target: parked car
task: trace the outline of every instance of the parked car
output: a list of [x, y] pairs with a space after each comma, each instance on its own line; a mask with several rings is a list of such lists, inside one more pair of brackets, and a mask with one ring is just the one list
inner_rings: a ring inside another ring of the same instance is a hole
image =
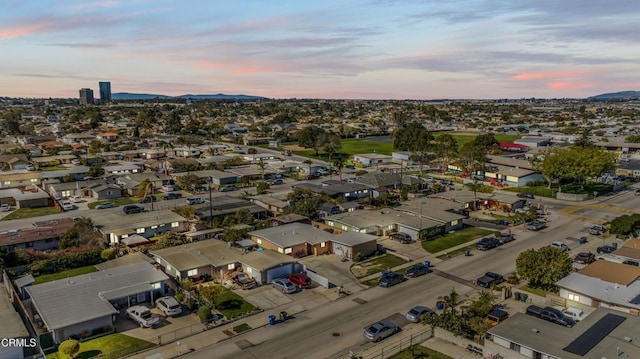
[[494, 326], [505, 320], [509, 317], [509, 313], [503, 310], [499, 309], [492, 309], [488, 314], [485, 320], [492, 326]]
[[496, 238], [500, 245], [507, 243], [514, 240], [515, 238], [513, 234], [509, 233], [502, 233], [497, 237]]
[[534, 195], [529, 193], [518, 193], [517, 197], [520, 198], [531, 199], [535, 199]]
[[430, 308], [422, 306], [415, 306], [405, 314], [406, 319], [412, 322], [416, 323], [421, 321], [425, 316], [430, 315], [434, 313]]
[[476, 284], [481, 287], [486, 288], [491, 288], [492, 286], [500, 284], [504, 282], [505, 280], [503, 276], [494, 272], [486, 272], [484, 275], [476, 280]]
[[406, 233], [400, 232], [396, 232], [398, 233], [393, 233], [389, 235], [389, 238], [396, 240], [403, 244], [408, 244], [412, 243], [412, 239], [410, 235]]
[[190, 197], [186, 198], [187, 205], [191, 205], [204, 203], [204, 200], [200, 197]]
[[111, 202], [105, 202], [100, 204], [96, 206], [95, 205], [95, 209], [104, 209], [116, 207], [115, 203]]
[[76, 206], [68, 201], [61, 201], [60, 204], [61, 207], [66, 211], [74, 210], [76, 207]]
[[154, 197], [156, 196], [146, 196], [137, 201], [139, 202], [137, 203], [148, 203], [157, 201], [158, 200]]
[[546, 307], [542, 308], [534, 305], [529, 305], [526, 310], [526, 314], [538, 317], [545, 320], [568, 327], [575, 325], [575, 320], [571, 317], [564, 314], [561, 310], [551, 307]]
[[546, 227], [547, 226], [546, 222], [538, 221], [533, 221], [526, 226], [527, 229], [533, 231], [538, 231]]
[[172, 192], [176, 190], [175, 186], [173, 185], [163, 185], [162, 188], [163, 191], [168, 192]]
[[272, 282], [272, 286], [276, 289], [280, 290], [283, 293], [288, 294], [293, 293], [297, 291], [297, 288], [295, 284], [294, 284], [289, 280], [285, 278], [277, 278], [279, 279], [274, 279]]
[[72, 159], [71, 162], [71, 164], [76, 165], [80, 165], [81, 163], [80, 159], [75, 158], [77, 159]]
[[307, 288], [311, 286], [312, 282], [311, 280], [306, 274], [302, 273], [296, 273], [292, 274], [288, 274], [287, 279], [300, 288]]
[[238, 187], [231, 185], [227, 185], [222, 187], [218, 190], [221, 192], [227, 192], [234, 191], [238, 189]]
[[398, 326], [394, 323], [390, 321], [381, 321], [373, 324], [366, 328], [364, 332], [364, 337], [369, 340], [376, 342], [380, 341], [396, 333], [400, 330]]
[[159, 317], [151, 312], [149, 308], [140, 305], [136, 305], [131, 307], [126, 310], [126, 316], [131, 319], [137, 322], [142, 327], [151, 328], [159, 323]]
[[169, 194], [165, 194], [162, 198], [164, 200], [170, 200], [182, 198], [182, 194], [180, 193], [167, 193]]
[[35, 171], [35, 167], [31, 164], [26, 165], [26, 170], [31, 171]]
[[574, 261], [575, 263], [584, 264], [588, 264], [592, 263], [596, 261], [596, 258], [594, 254], [589, 252], [580, 252], [574, 257]]
[[604, 245], [606, 246], [601, 246], [597, 247], [596, 252], [599, 254], [606, 254], [614, 252], [617, 248], [616, 246], [608, 245]]
[[404, 280], [404, 276], [398, 273], [393, 272], [384, 274], [382, 278], [378, 281], [378, 286], [387, 288], [395, 285], [400, 283]]
[[406, 277], [412, 278], [420, 276], [428, 273], [429, 270], [427, 266], [426, 266], [422, 263], [418, 263], [409, 268], [405, 273]]
[[70, 196], [69, 198], [71, 202], [76, 203], [82, 202], [82, 197], [78, 195], [73, 195], [75, 196]]
[[551, 248], [552, 247], [562, 251], [569, 251], [570, 249], [568, 245], [566, 243], [558, 241], [555, 241], [550, 244]]
[[167, 297], [162, 297], [156, 300], [156, 307], [166, 315], [164, 316], [179, 316], [182, 312], [182, 307], [180, 303], [172, 296], [165, 296]]
[[8, 204], [3, 204], [1, 205], [0, 206], [0, 212], [7, 212], [11, 210], [11, 206]]
[[123, 212], [128, 215], [134, 213], [139, 213], [144, 211], [144, 208], [136, 205], [127, 205], [123, 207]]
[[240, 286], [242, 289], [246, 290], [251, 289], [257, 286], [257, 284], [254, 278], [243, 272], [236, 272], [232, 274], [232, 279], [235, 284]]
[[581, 310], [581, 309], [574, 307], [567, 307], [566, 309], [562, 310], [563, 314], [571, 318], [575, 321], [578, 322], [585, 318], [588, 315]]
[[476, 245], [476, 248], [479, 250], [485, 251], [496, 247], [500, 244], [499, 243], [497, 239], [490, 237], [484, 237], [486, 238], [482, 238]]
[[271, 185], [280, 185], [284, 184], [284, 180], [280, 179], [276, 179], [272, 181], [268, 184]]

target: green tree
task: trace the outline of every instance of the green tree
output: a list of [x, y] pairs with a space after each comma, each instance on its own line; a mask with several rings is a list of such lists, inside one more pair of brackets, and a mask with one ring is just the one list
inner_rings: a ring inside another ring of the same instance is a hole
[[574, 146], [584, 148], [591, 147], [595, 145], [591, 139], [591, 128], [586, 128], [581, 131], [581, 135], [574, 142]]
[[62, 181], [63, 183], [67, 183], [76, 181], [76, 180], [73, 174], [68, 174], [64, 176], [63, 175]]
[[[341, 149], [342, 145], [340, 136], [334, 133], [328, 132], [321, 137], [320, 141], [322, 141], [322, 149], [326, 152], [328, 156], [328, 160], [329, 164], [333, 164], [332, 160], [334, 155]], [[330, 175], [330, 180], [333, 171], [329, 171]]]
[[[211, 307], [204, 305], [205, 306], [200, 306], [198, 309], [198, 316], [201, 322], [204, 323], [209, 321], [212, 317], [212, 312]], [[209, 287], [207, 286], [208, 287], [203, 287], [203, 289]]]
[[498, 142], [495, 137], [496, 136], [492, 133], [482, 133], [474, 138], [472, 142], [473, 142], [474, 145], [484, 148], [486, 150], [497, 146]]
[[259, 194], [265, 194], [270, 187], [269, 188], [269, 184], [263, 181], [261, 181], [256, 183], [256, 193]]
[[614, 219], [610, 222], [610, 231], [612, 234], [623, 235], [627, 235], [631, 233], [640, 223], [640, 214], [634, 214], [630, 215], [623, 215], [618, 217]]
[[88, 151], [90, 155], [96, 155], [102, 152], [102, 150], [104, 146], [102, 142], [98, 140], [92, 140], [91, 142], [90, 140]]
[[437, 137], [435, 141], [435, 145], [436, 154], [441, 161], [442, 167], [443, 172], [447, 170], [448, 166], [452, 162], [454, 158], [457, 158], [458, 152], [458, 143], [452, 135], [448, 133], [444, 133]]
[[521, 278], [529, 280], [529, 285], [533, 287], [551, 291], [556, 291], [555, 283], [562, 278], [569, 274], [572, 268], [572, 260], [566, 252], [549, 246], [546, 246], [539, 249], [529, 249], [520, 253], [516, 259], [516, 270]]
[[105, 248], [101, 253], [101, 258], [106, 261], [109, 260], [115, 259], [116, 255], [116, 249], [114, 248]]
[[182, 125], [180, 117], [178, 110], [172, 110], [165, 122], [165, 132], [172, 134], [179, 134], [182, 129]]
[[87, 172], [87, 176], [94, 177], [99, 177], [103, 175], [104, 175], [105, 171], [104, 170], [100, 164], [93, 164]]
[[320, 207], [323, 203], [327, 202], [329, 198], [325, 193], [317, 194], [309, 189], [296, 187], [287, 195], [287, 199], [290, 201], [291, 205], [286, 208], [285, 212], [290, 213], [294, 213], [311, 218], [316, 218]]
[[640, 135], [629, 135], [631, 136], [627, 136], [624, 141], [626, 143], [640, 143]]
[[182, 233], [178, 233], [170, 231], [158, 236], [152, 247], [155, 250], [172, 247], [180, 245], [186, 243], [186, 236]]
[[314, 149], [316, 157], [321, 147], [318, 140], [325, 132], [322, 128], [315, 126], [310, 126], [296, 132], [296, 138], [298, 143], [301, 147]]
[[[223, 233], [223, 237], [224, 241], [229, 242], [235, 242], [244, 239], [247, 234], [250, 230], [251, 229], [245, 228], [240, 228], [228, 227], [224, 229]], [[229, 218], [234, 218], [234, 216], [228, 216], [224, 219]]]
[[188, 220], [190, 220], [194, 219], [196, 211], [195, 207], [191, 206], [181, 206], [173, 209], [173, 211]]
[[184, 175], [176, 177], [176, 181], [181, 188], [187, 191], [193, 192], [194, 191], [196, 186], [202, 183], [202, 179], [196, 175], [191, 173], [189, 173]]
[[395, 148], [401, 151], [410, 151], [412, 152], [421, 147], [425, 147], [424, 142], [416, 143], [419, 141], [429, 141], [433, 139], [433, 137], [429, 131], [420, 123], [416, 122], [411, 122], [402, 127], [398, 127], [392, 134], [394, 147]]
[[211, 308], [215, 307], [216, 300], [219, 295], [224, 291], [224, 287], [216, 285], [210, 285], [199, 288], [198, 295], [199, 301], [209, 308], [209, 312], [211, 312]]
[[236, 223], [241, 224], [252, 224], [255, 219], [254, 215], [250, 212], [248, 208], [241, 208], [236, 211], [236, 212], [234, 216], [236, 217]]
[[80, 349], [80, 343], [78, 340], [72, 339], [68, 339], [59, 344], [58, 351], [60, 352], [70, 357], [70, 358], [74, 358], [79, 351]]

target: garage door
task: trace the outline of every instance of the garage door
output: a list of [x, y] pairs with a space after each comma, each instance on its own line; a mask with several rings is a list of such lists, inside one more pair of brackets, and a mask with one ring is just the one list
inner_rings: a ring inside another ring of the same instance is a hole
[[286, 264], [281, 266], [272, 268], [267, 270], [266, 276], [267, 278], [267, 283], [271, 283], [272, 280], [278, 278], [283, 278], [287, 276], [289, 274], [293, 273], [292, 267], [290, 264]]
[[333, 250], [334, 254], [339, 256], [343, 258], [351, 258], [351, 254], [349, 249], [350, 248], [346, 246], [335, 242], [333, 244]]

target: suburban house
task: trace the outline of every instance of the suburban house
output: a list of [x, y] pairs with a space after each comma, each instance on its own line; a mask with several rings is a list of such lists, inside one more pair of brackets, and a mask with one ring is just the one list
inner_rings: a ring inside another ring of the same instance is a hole
[[326, 225], [336, 228], [342, 231], [348, 231], [378, 235], [386, 235], [389, 233], [397, 231], [397, 219], [393, 217], [397, 211], [398, 216], [405, 213], [386, 208], [379, 210], [362, 210], [347, 212], [325, 217], [324, 221]]
[[138, 164], [133, 163], [129, 163], [123, 162], [123, 163], [112, 165], [107, 166], [103, 166], [106, 175], [112, 174], [116, 175], [127, 174], [133, 174], [138, 173], [142, 171], [142, 166]]
[[195, 217], [201, 221], [208, 221], [217, 218], [223, 218], [229, 215], [234, 215], [240, 208], [245, 208], [258, 219], [264, 219], [268, 217], [268, 211], [264, 208], [244, 199], [227, 196], [219, 196], [221, 197], [216, 197], [214, 202], [205, 203], [193, 205], [195, 208]]
[[543, 358], [547, 359], [618, 358], [623, 354], [625, 358], [640, 358], [640, 348], [636, 341], [635, 333], [640, 332], [640, 320], [632, 315], [602, 308], [594, 311], [570, 329], [539, 318], [521, 313], [517, 313], [488, 330], [482, 354], [486, 358], [528, 359]]
[[138, 303], [149, 302], [153, 305], [155, 299], [165, 294], [169, 279], [165, 273], [157, 269], [146, 261], [142, 261], [96, 272], [31, 286], [25, 288], [30, 298], [24, 301], [25, 306], [33, 312], [32, 318], [35, 325], [52, 333], [53, 340], [59, 343], [72, 336], [87, 337], [93, 334], [97, 330], [110, 332], [114, 330], [114, 325], [119, 313], [119, 307], [127, 308]]
[[90, 190], [90, 197], [97, 200], [103, 200], [121, 198], [122, 196], [122, 189], [116, 185], [108, 184], [96, 184], [89, 187], [88, 190]]
[[188, 158], [195, 158], [199, 156], [202, 152], [199, 148], [193, 147], [176, 147], [171, 150], [173, 151], [172, 152], [173, 156], [177, 157]]
[[353, 156], [353, 162], [362, 164], [365, 167], [371, 167], [391, 163], [393, 158], [391, 156], [378, 153], [368, 153], [366, 154], [357, 154]]
[[[232, 185], [240, 182], [240, 177], [234, 174], [227, 172], [216, 170], [202, 170], [198, 171], [193, 171], [189, 173], [196, 176], [199, 178], [201, 178], [204, 183], [211, 183], [216, 186]], [[174, 178], [180, 176], [185, 174], [183, 173], [176, 173], [172, 175]]]
[[[443, 233], [459, 230], [463, 228], [463, 220], [466, 216], [453, 212], [460, 209], [461, 205], [453, 201], [441, 200], [429, 198], [408, 202], [395, 210], [409, 213], [423, 219], [437, 222], [439, 225], [426, 228], [442, 228]], [[424, 238], [432, 236], [423, 234]], [[413, 238], [417, 238], [411, 233], [409, 233]], [[425, 229], [424, 223], [420, 228]], [[404, 232], [404, 230], [398, 230]]]
[[339, 206], [335, 204], [327, 202], [324, 202], [320, 207], [318, 211], [318, 219], [322, 219], [328, 216], [339, 214], [341, 210]]
[[627, 176], [640, 177], [640, 160], [636, 159], [628, 159], [618, 163], [615, 169], [615, 174], [619, 176]]
[[267, 210], [271, 213], [276, 215], [284, 212], [285, 208], [289, 206], [289, 201], [286, 199], [287, 193], [269, 193], [262, 195], [251, 196], [250, 199], [253, 203]]
[[0, 233], [0, 247], [4, 248], [8, 251], [12, 251], [16, 249], [28, 249], [44, 251], [51, 249], [57, 249], [59, 240], [64, 233], [73, 226], [74, 222], [71, 218], [63, 218], [54, 220], [36, 222], [30, 227], [6, 231]]
[[529, 136], [525, 136], [519, 139], [518, 139], [513, 142], [514, 144], [523, 145], [527, 147], [544, 147], [549, 146], [553, 143], [552, 142], [550, 137]]
[[638, 316], [640, 312], [640, 267], [632, 265], [604, 260], [599, 260], [578, 271], [572, 273], [558, 281], [556, 285], [559, 289], [559, 296], [566, 301], [566, 305], [608, 308]]
[[25, 154], [8, 154], [6, 155], [0, 155], [0, 168], [2, 171], [13, 170], [21, 170], [26, 169], [30, 162]]
[[0, 203], [18, 207], [19, 208], [33, 208], [53, 206], [53, 202], [45, 191], [39, 191], [37, 188], [33, 190], [22, 190], [15, 188], [10, 189], [4, 189], [0, 190]]
[[206, 275], [222, 280], [227, 272], [240, 270], [255, 278], [258, 283], [263, 284], [269, 283], [276, 278], [285, 277], [289, 274], [299, 271], [301, 267], [292, 257], [272, 251], [266, 250], [253, 251], [246, 253], [236, 248], [230, 247], [227, 242], [212, 239], [153, 251], [149, 252], [168, 275], [178, 280], [190, 277], [195, 277]]
[[363, 233], [351, 232], [345, 232], [333, 236], [331, 241], [332, 253], [341, 257], [350, 259], [368, 257], [374, 254], [377, 250], [377, 241], [378, 237], [373, 235]]
[[91, 168], [87, 166], [74, 166], [62, 170], [46, 171], [40, 172], [43, 180], [48, 182], [53, 181], [58, 181], [62, 182], [64, 177], [70, 175], [76, 180], [82, 180], [87, 177], [87, 173]]
[[114, 132], [103, 132], [96, 135], [97, 140], [101, 140], [108, 143], [112, 143], [118, 141], [119, 137], [119, 134]]
[[415, 176], [404, 175], [404, 176], [399, 173], [383, 172], [370, 172], [361, 176], [357, 176], [354, 180], [355, 183], [363, 184], [375, 190], [372, 196], [377, 197], [381, 193], [393, 189], [399, 189], [403, 185], [415, 186], [421, 189], [426, 187], [427, 183], [423, 180]]
[[405, 165], [413, 165], [415, 161], [412, 160], [413, 153], [409, 151], [399, 151], [397, 152], [392, 152], [392, 161], [396, 163], [399, 163]]
[[296, 184], [293, 188], [306, 188], [316, 193], [324, 193], [333, 198], [343, 198], [349, 201], [363, 198], [367, 198], [372, 196], [371, 188], [363, 184], [357, 183], [352, 183], [336, 180], [323, 181], [322, 185], [318, 185], [307, 183]]
[[14, 171], [0, 172], [0, 188], [9, 188], [24, 187], [36, 185], [40, 185], [42, 178], [42, 172], [20, 170], [16, 170]]
[[119, 245], [123, 239], [131, 235], [137, 234], [146, 238], [150, 238], [169, 231], [180, 232], [184, 232], [188, 230], [188, 221], [184, 218], [168, 209], [162, 209], [160, 210], [138, 213], [130, 215], [124, 215], [120, 213], [109, 213], [102, 217], [95, 220], [108, 245]]
[[152, 185], [154, 189], [159, 189], [165, 184], [172, 183], [173, 179], [171, 176], [160, 173], [134, 173], [128, 174], [119, 177], [114, 181], [118, 185], [131, 195], [135, 195], [137, 191], [139, 185], [146, 180], [149, 180]]
[[330, 243], [333, 235], [330, 233], [306, 224], [300, 223], [291, 223], [280, 226], [268, 228], [249, 232], [248, 236], [261, 247], [270, 250], [300, 258], [309, 255], [318, 255], [330, 253]]
[[311, 221], [308, 217], [300, 215], [293, 213], [289, 214], [285, 214], [276, 216], [270, 219], [273, 227], [284, 225], [292, 223], [302, 223], [306, 224], [311, 225]]

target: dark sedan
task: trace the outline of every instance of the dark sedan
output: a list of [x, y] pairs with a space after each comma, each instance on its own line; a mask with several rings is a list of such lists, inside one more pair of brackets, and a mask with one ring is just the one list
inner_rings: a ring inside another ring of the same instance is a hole
[[428, 273], [428, 267], [421, 263], [414, 265], [408, 269], [405, 273], [406, 276], [410, 278], [414, 278]]
[[596, 258], [594, 254], [589, 252], [581, 252], [574, 258], [574, 262], [576, 263], [583, 264], [588, 264], [592, 263], [596, 261]]
[[598, 247], [597, 246], [597, 250], [596, 250], [598, 254], [608, 254], [613, 252], [618, 249], [617, 248], [617, 247], [609, 245], [607, 245]]
[[480, 250], [484, 251], [497, 247], [499, 244], [498, 240], [494, 238], [488, 237], [482, 239], [476, 244], [476, 248]]

